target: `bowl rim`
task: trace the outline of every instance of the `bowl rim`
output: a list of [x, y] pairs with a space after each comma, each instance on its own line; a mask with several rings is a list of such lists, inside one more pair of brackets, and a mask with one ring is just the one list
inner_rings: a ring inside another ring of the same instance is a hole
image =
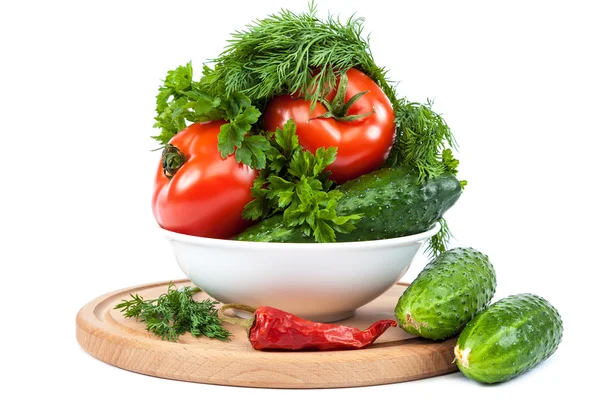
[[293, 243], [271, 242], [260, 242], [242, 241], [227, 239], [219, 239], [194, 236], [170, 231], [158, 226], [158, 228], [168, 239], [179, 242], [212, 247], [238, 249], [250, 248], [258, 250], [277, 249], [314, 250], [318, 249], [323, 250], [338, 250], [364, 248], [382, 248], [399, 246], [411, 244], [428, 239], [438, 233], [441, 227], [440, 223], [436, 222], [433, 228], [426, 231], [411, 235], [393, 238], [363, 241], [324, 243]]

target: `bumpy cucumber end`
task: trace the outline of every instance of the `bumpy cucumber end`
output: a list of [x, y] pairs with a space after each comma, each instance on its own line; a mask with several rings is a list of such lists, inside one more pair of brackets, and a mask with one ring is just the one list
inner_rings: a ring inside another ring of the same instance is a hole
[[427, 327], [428, 325], [426, 322], [424, 323], [419, 322], [414, 319], [410, 313], [406, 313], [405, 316], [405, 320], [404, 327], [408, 328], [412, 328], [412, 330], [420, 333], [422, 327]]
[[476, 382], [489, 384], [499, 382], [499, 380], [490, 379], [489, 375], [483, 375], [477, 366], [472, 366], [470, 362], [470, 354], [472, 350], [471, 348], [460, 349], [458, 344], [454, 347], [455, 361], [460, 371], [468, 378]]
[[460, 349], [458, 345], [456, 345], [454, 349], [455, 359], [459, 367], [460, 367], [467, 369], [469, 368], [469, 355], [472, 349], [468, 348], [463, 350]]

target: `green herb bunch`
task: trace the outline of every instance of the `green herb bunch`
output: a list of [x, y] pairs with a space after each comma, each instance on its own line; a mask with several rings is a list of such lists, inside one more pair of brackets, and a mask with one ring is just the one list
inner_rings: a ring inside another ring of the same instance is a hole
[[[458, 163], [451, 152], [456, 143], [451, 131], [441, 115], [433, 112], [431, 101], [421, 105], [398, 96], [395, 88], [387, 78], [387, 71], [375, 63], [368, 40], [363, 37], [364, 19], [354, 17], [344, 21], [330, 15], [324, 21], [316, 17], [316, 6], [312, 1], [307, 12], [298, 14], [285, 10], [247, 25], [246, 29], [233, 33], [224, 51], [211, 61], [213, 68], [204, 66], [201, 79], [194, 82], [190, 63], [169, 72], [157, 98], [156, 127], [161, 129], [161, 134], [155, 137], [163, 145], [189, 123], [220, 118], [228, 122], [221, 127], [218, 148], [224, 158], [235, 153], [236, 160], [261, 171], [252, 191], [255, 200], [247, 206], [244, 216], [254, 220], [282, 211], [289, 226], [300, 225], [318, 241], [335, 241], [335, 231], [349, 230], [360, 215], [342, 218], [330, 213], [336, 202], [335, 186], [322, 175], [322, 168], [335, 160], [335, 149], [328, 149], [315, 154], [312, 161], [293, 154], [304, 154], [294, 140], [291, 126], [276, 134], [263, 131], [261, 112], [272, 97], [283, 94], [295, 94], [311, 101], [313, 107], [336, 83], [339, 77], [351, 68], [359, 69], [375, 81], [389, 98], [396, 116], [396, 138], [386, 165], [391, 167], [401, 165], [414, 167], [421, 181], [448, 172], [456, 174]], [[445, 222], [442, 231], [430, 241], [434, 253], [442, 252], [450, 234]], [[290, 148], [279, 142], [284, 135]], [[306, 168], [311, 162], [318, 168]]]
[[323, 170], [336, 159], [336, 147], [318, 148], [314, 155], [299, 145], [295, 122], [290, 118], [282, 129], [277, 129], [271, 139], [271, 146], [268, 153], [268, 168], [261, 171], [252, 188], [252, 195], [256, 198], [245, 206], [243, 217], [254, 220], [265, 218], [277, 212], [283, 212], [284, 223], [290, 226], [299, 226], [307, 236], [314, 235], [316, 242], [335, 242], [335, 232], [348, 233], [356, 229], [352, 222], [361, 218], [360, 214], [337, 216], [336, 205], [342, 194], [337, 190], [331, 190], [333, 182], [328, 179], [329, 173]]
[[193, 81], [193, 69], [190, 62], [169, 72], [166, 77], [157, 97], [155, 123], [154, 127], [162, 129], [160, 135], [152, 137], [164, 146], [176, 133], [182, 130], [190, 123], [214, 120], [225, 120], [229, 122], [223, 125], [220, 130], [218, 148], [223, 158], [233, 154], [237, 147], [236, 160], [257, 169], [264, 169], [266, 160], [264, 152], [270, 145], [264, 136], [248, 135], [253, 125], [257, 123], [261, 113], [256, 107], [252, 106], [250, 98], [239, 92], [225, 94], [224, 82], [215, 80], [211, 69], [205, 66], [203, 70], [203, 78], [197, 82]]
[[156, 299], [145, 300], [137, 294], [131, 294], [131, 300], [124, 300], [114, 307], [123, 313], [126, 318], [135, 318], [146, 324], [146, 329], [160, 337], [164, 340], [175, 341], [184, 333], [189, 332], [195, 337], [204, 336], [227, 341], [231, 333], [222, 327], [221, 323], [217, 316], [217, 311], [215, 307], [219, 302], [208, 299], [198, 302], [193, 299], [193, 295], [201, 291], [199, 288], [185, 287], [178, 289], [171, 282], [168, 287], [168, 291]]
[[326, 20], [322, 21], [317, 18], [315, 5], [311, 2], [308, 13], [296, 14], [288, 10], [283, 10], [279, 13], [249, 24], [246, 30], [234, 33], [225, 50], [219, 57], [213, 60], [218, 66], [214, 72], [218, 79], [225, 82], [226, 93], [241, 92], [254, 99], [268, 99], [279, 94], [301, 93], [314, 104], [334, 86], [339, 75], [356, 66], [375, 66], [369, 44], [362, 36], [364, 19], [352, 17], [344, 23], [330, 15]]

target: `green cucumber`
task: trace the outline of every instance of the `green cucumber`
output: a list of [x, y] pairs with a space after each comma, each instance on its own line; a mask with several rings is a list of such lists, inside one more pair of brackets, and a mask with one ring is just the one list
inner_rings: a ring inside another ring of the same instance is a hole
[[409, 333], [426, 338], [437, 340], [444, 339], [456, 334], [479, 312], [488, 306], [495, 292], [496, 286], [496, 277], [494, 269], [487, 256], [472, 248], [456, 248], [443, 253], [425, 267], [398, 300], [395, 312], [400, 327]]
[[460, 335], [455, 348], [456, 361], [459, 368], [467, 377], [476, 381], [487, 383], [494, 383], [508, 380], [533, 368], [552, 355], [557, 348], [562, 338], [563, 328], [559, 313], [548, 301], [534, 294], [518, 294], [503, 299], [495, 303], [468, 323]]
[[[363, 217], [355, 224], [356, 229], [349, 233], [336, 233], [336, 240], [340, 242], [374, 240], [405, 236], [429, 230], [458, 199], [462, 192], [461, 184], [454, 175], [448, 173], [419, 182], [417, 173], [404, 167], [381, 169], [342, 184], [337, 188], [343, 195], [339, 201], [336, 210], [340, 216], [362, 213]], [[235, 238], [236, 240], [266, 242], [314, 242], [314, 238], [306, 235], [299, 228], [285, 226], [282, 215], [274, 215], [254, 225]]]

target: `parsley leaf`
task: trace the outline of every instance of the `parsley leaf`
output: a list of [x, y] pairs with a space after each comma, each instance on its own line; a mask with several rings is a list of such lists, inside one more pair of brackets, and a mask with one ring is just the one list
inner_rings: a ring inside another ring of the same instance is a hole
[[270, 148], [270, 143], [264, 136], [256, 135], [244, 137], [241, 145], [236, 152], [236, 161], [241, 162], [247, 165], [251, 165], [257, 169], [263, 169], [266, 165], [266, 156], [265, 152]]
[[[207, 94], [203, 93], [199, 90], [198, 85], [193, 83], [193, 69], [190, 61], [186, 65], [177, 67], [177, 68], [168, 72], [163, 84], [159, 89], [159, 92], [156, 98], [156, 114], [154, 127], [161, 129], [161, 134], [151, 137], [159, 141], [160, 145], [165, 145], [175, 134], [183, 129], [187, 126], [187, 122], [197, 122], [196, 116], [195, 103], [198, 97], [205, 97], [205, 101], [212, 103], [213, 99]], [[220, 113], [212, 116], [216, 117], [220, 117]], [[212, 109], [205, 111], [212, 111]]]
[[[457, 168], [459, 164], [459, 160], [455, 159], [451, 149], [447, 148], [442, 151], [442, 162], [444, 165], [447, 172], [451, 173], [456, 176], [458, 172]], [[463, 189], [467, 184], [467, 180], [461, 180], [460, 183]]]
[[455, 175], [456, 175], [458, 171], [457, 168], [460, 162], [456, 159], [454, 157], [451, 149], [447, 148], [442, 151], [442, 163], [444, 164], [446, 171], [447, 171]]
[[[221, 157], [225, 158], [234, 153], [236, 147], [239, 148], [244, 140], [244, 135], [249, 132], [253, 124], [256, 123], [260, 115], [260, 111], [254, 106], [250, 106], [240, 113], [227, 124], [222, 125], [218, 137], [218, 148], [221, 153]], [[253, 166], [251, 163], [244, 163], [248, 165]]]

